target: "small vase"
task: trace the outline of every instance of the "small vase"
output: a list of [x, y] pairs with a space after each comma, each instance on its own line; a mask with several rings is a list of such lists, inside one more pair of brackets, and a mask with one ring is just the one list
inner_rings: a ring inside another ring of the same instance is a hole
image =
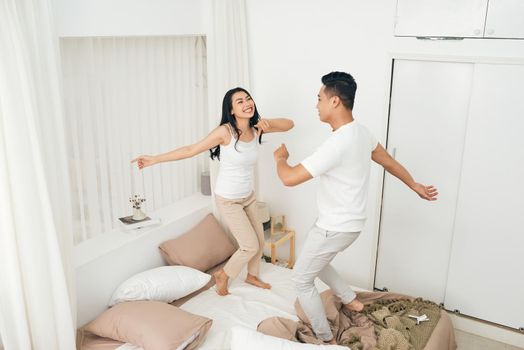
[[146, 214], [139, 208], [134, 208], [134, 210], [132, 218], [134, 220], [143, 220], [146, 216]]

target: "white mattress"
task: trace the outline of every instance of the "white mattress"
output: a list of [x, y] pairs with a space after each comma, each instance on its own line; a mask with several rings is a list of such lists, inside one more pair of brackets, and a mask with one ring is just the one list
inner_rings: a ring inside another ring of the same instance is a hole
[[[278, 316], [298, 320], [294, 308], [294, 303], [297, 295], [291, 280], [292, 270], [266, 263], [262, 263], [260, 277], [263, 281], [271, 284], [273, 289], [269, 290], [258, 288], [244, 282], [246, 274], [246, 269], [235, 279], [229, 285], [230, 295], [222, 297], [217, 294], [214, 287], [193, 298], [180, 307], [186, 311], [211, 318], [213, 322], [204, 342], [197, 349], [208, 350], [230, 349], [231, 327], [241, 325], [255, 330], [259, 323], [265, 319], [274, 316]], [[320, 293], [328, 288], [325, 284], [317, 279], [317, 287]]]

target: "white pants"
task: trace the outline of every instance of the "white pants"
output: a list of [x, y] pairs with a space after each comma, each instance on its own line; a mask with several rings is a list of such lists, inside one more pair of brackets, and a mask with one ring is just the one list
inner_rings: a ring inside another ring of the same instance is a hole
[[325, 341], [331, 340], [333, 337], [320, 296], [313, 282], [317, 276], [326, 284], [330, 287], [334, 294], [338, 296], [344, 304], [350, 303], [356, 296], [354, 292], [350, 287], [348, 283], [344, 281], [330, 264], [334, 257], [340, 252], [344, 250], [358, 238], [360, 232], [337, 232], [324, 230], [316, 226], [314, 226], [309, 233], [300, 255], [294, 267], [293, 281], [298, 292], [298, 298], [301, 306], [307, 316], [318, 339]]

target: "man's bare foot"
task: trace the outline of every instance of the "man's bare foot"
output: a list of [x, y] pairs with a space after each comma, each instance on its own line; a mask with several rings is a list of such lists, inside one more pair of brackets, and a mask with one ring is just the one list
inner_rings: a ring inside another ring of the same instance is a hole
[[363, 310], [364, 306], [364, 304], [355, 298], [350, 303], [346, 304], [343, 306], [352, 311], [360, 312]]
[[324, 344], [335, 345], [337, 345], [338, 344], [335, 337], [332, 338], [332, 339], [328, 341], [324, 341]]
[[213, 277], [215, 278], [216, 287], [216, 291], [218, 295], [223, 296], [230, 294], [228, 291], [228, 280], [229, 278], [222, 268], [221, 270], [217, 271], [213, 273]]
[[271, 289], [271, 285], [262, 281], [258, 279], [259, 278], [250, 274], [247, 274], [246, 280], [245, 281], [250, 284], [254, 285], [260, 288], [267, 289]]

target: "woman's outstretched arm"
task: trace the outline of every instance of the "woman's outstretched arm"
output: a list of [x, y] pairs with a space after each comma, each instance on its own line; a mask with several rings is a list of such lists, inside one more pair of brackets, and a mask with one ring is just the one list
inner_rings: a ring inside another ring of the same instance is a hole
[[265, 133], [280, 132], [284, 132], [289, 130], [294, 127], [294, 123], [291, 119], [283, 118], [265, 119], [261, 118], [255, 126], [260, 130], [261, 130]]
[[164, 162], [173, 161], [189, 158], [215, 147], [220, 144], [225, 143], [230, 136], [226, 125], [221, 125], [212, 131], [203, 139], [197, 143], [181, 147], [169, 152], [153, 156], [149, 155], [141, 155], [131, 161], [131, 163], [136, 162], [139, 168], [140, 169], [160, 163]]

